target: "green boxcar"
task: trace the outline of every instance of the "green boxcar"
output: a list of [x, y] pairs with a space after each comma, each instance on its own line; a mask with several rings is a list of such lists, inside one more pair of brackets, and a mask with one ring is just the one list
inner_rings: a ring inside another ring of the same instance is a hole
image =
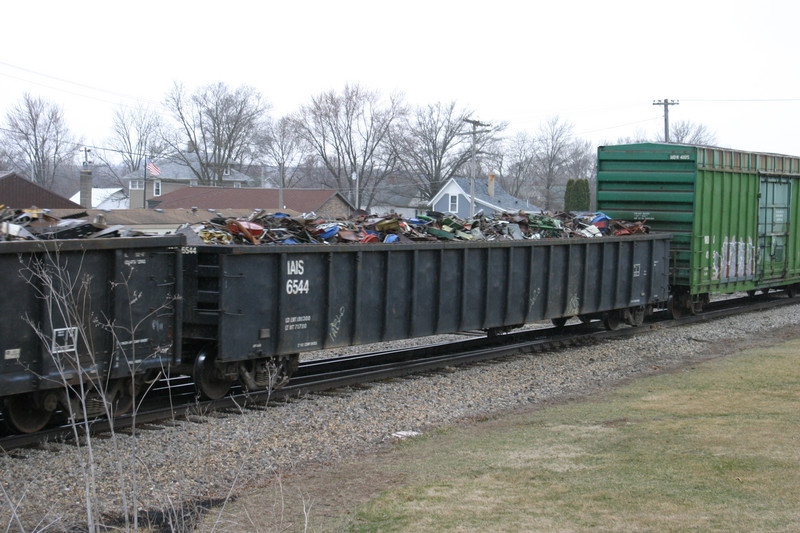
[[603, 147], [598, 148], [597, 209], [612, 218], [627, 220], [646, 220], [652, 231], [674, 233], [671, 249], [671, 280], [676, 312], [698, 310], [710, 295], [781, 288], [792, 294], [800, 287], [800, 157], [689, 145], [646, 143]]

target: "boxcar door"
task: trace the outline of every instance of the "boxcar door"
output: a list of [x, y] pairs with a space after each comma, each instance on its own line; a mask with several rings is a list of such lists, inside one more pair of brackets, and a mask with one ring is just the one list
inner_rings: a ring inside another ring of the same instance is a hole
[[787, 269], [787, 240], [789, 231], [791, 188], [791, 182], [788, 178], [762, 175], [760, 185], [758, 233], [759, 259], [758, 269], [760, 281], [767, 281], [784, 277]]

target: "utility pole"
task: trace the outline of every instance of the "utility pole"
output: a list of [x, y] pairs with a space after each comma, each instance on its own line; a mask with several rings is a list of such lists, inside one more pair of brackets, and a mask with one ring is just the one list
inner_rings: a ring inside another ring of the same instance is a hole
[[147, 167], [146, 169], [147, 161], [147, 156], [145, 153], [143, 164], [144, 162], [143, 169], [143, 209], [147, 209], [147, 199], [146, 201], [147, 193]]
[[359, 175], [354, 167], [354, 169], [351, 176], [352, 180], [355, 184], [355, 203], [356, 211], [360, 210], [359, 202], [360, 204], [359, 193]]
[[664, 107], [664, 136], [665, 142], [669, 143], [669, 106], [674, 105], [678, 105], [680, 101], [664, 99], [663, 101], [661, 100], [653, 101], [653, 105], [660, 105]]
[[471, 178], [470, 205], [470, 218], [473, 218], [475, 213], [474, 199], [475, 195], [476, 163], [475, 159], [476, 155], [476, 145], [477, 133], [484, 133], [491, 130], [484, 130], [478, 131], [476, 127], [486, 127], [491, 125], [477, 120], [467, 119], [463, 121], [472, 125], [472, 142], [471, 165], [472, 163]]
[[279, 163], [279, 177], [280, 181], [279, 186], [279, 197], [278, 208], [281, 212], [284, 208], [284, 198], [285, 176], [285, 169], [284, 162], [282, 159]]

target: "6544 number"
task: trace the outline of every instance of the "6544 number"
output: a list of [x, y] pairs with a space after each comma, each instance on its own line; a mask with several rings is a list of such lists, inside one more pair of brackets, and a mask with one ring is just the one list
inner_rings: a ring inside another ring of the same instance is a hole
[[298, 294], [309, 294], [309, 280], [295, 279], [289, 279], [286, 283], [286, 293], [291, 295]]

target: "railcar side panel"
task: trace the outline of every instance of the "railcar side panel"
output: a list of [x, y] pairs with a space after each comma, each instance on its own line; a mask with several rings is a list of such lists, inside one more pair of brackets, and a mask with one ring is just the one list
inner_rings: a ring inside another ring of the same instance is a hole
[[175, 355], [175, 340], [180, 334], [181, 310], [175, 299], [181, 290], [182, 271], [179, 247], [183, 240], [180, 236], [57, 241], [17, 241], [0, 243], [0, 270], [3, 282], [0, 286], [0, 388], [4, 396], [58, 387], [84, 379], [100, 379], [124, 377], [149, 370], [168, 369]]
[[[610, 310], [650, 305], [668, 300], [668, 260], [670, 235], [641, 235], [618, 238], [452, 243], [255, 246], [196, 246], [184, 262], [188, 267], [185, 333], [190, 341], [216, 340], [218, 360], [223, 362], [469, 330], [512, 327], [539, 320], [599, 313]], [[191, 298], [191, 292], [203, 285], [203, 298]]]

